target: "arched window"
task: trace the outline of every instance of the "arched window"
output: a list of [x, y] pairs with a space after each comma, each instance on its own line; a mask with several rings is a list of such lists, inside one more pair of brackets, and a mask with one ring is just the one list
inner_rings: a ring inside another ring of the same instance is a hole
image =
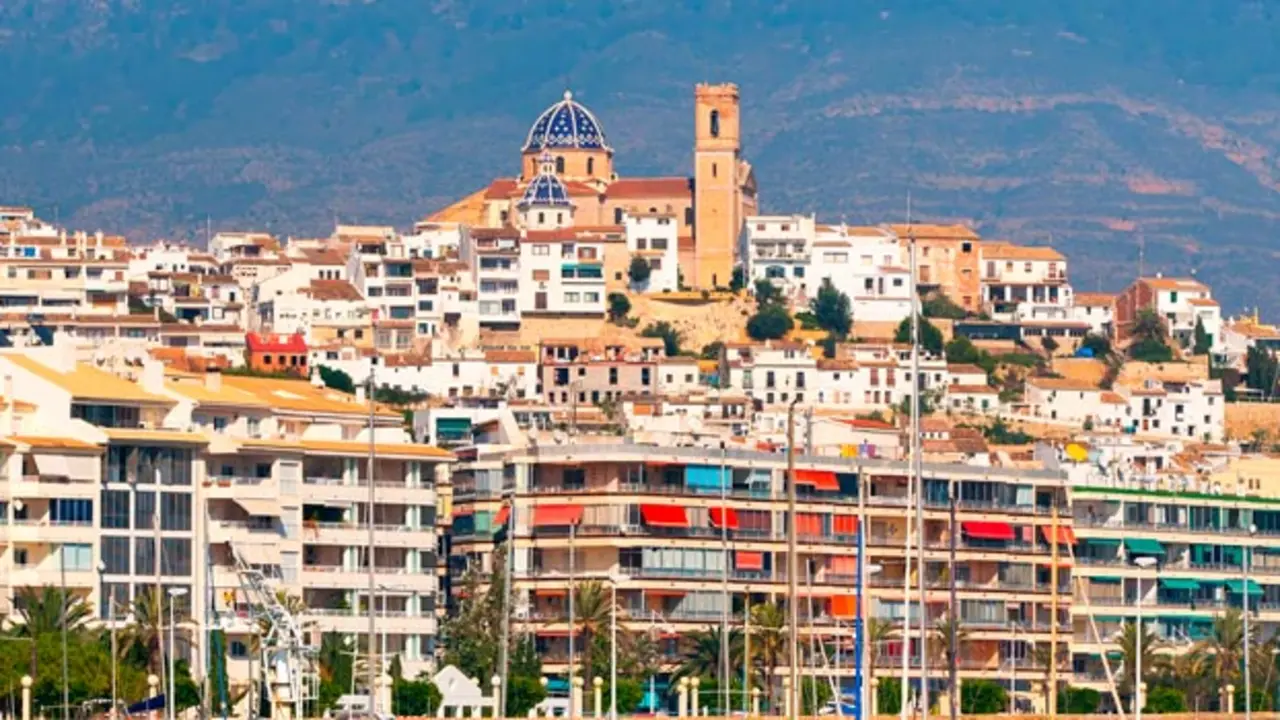
[[565, 171], [565, 162], [563, 156], [557, 156], [555, 160], [555, 169], [557, 174], [563, 174]]
[[594, 158], [588, 158], [587, 160], [586, 171], [589, 176], [592, 176], [594, 173]]
[[719, 137], [720, 133], [720, 115], [718, 110], [713, 109], [710, 114], [709, 132], [712, 137]]

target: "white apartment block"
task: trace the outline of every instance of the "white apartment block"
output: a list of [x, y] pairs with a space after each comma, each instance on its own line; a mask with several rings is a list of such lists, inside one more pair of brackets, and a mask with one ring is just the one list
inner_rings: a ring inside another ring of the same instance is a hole
[[664, 213], [636, 213], [625, 215], [623, 221], [628, 252], [633, 257], [640, 257], [650, 265], [650, 277], [645, 283], [637, 285], [628, 281], [635, 291], [654, 293], [677, 291], [679, 284], [678, 220], [675, 215]]
[[486, 229], [475, 228], [470, 234], [469, 242], [463, 245], [460, 258], [471, 270], [474, 289], [478, 323], [481, 327], [498, 328], [518, 327], [520, 319], [521, 269], [521, 232], [512, 228]]
[[1089, 325], [1089, 333], [1105, 337], [1111, 337], [1115, 327], [1115, 296], [1110, 294], [1077, 292], [1073, 293], [1072, 304], [1068, 311], [1067, 319], [1072, 322], [1083, 323]]
[[371, 312], [364, 298], [356, 288], [348, 282], [340, 280], [313, 280], [306, 286], [272, 296], [257, 303], [257, 328], [281, 335], [302, 335], [309, 345], [323, 340], [312, 329], [324, 328], [324, 339], [343, 335], [355, 340], [354, 330], [370, 328]]
[[1001, 242], [985, 242], [980, 245], [980, 259], [983, 306], [994, 319], [1012, 322], [1069, 319], [1072, 302], [1072, 290], [1067, 281], [1067, 260], [1062, 254], [1049, 247], [1020, 246]]
[[1222, 317], [1218, 302], [1213, 299], [1209, 287], [1196, 280], [1187, 278], [1167, 278], [1159, 275], [1153, 278], [1140, 278], [1123, 291], [1116, 299], [1115, 319], [1118, 330], [1123, 337], [1127, 337], [1140, 312], [1145, 309], [1153, 310], [1164, 322], [1170, 337], [1185, 348], [1194, 345], [1194, 333], [1197, 323], [1202, 324], [1205, 330], [1213, 339], [1213, 350], [1219, 350], [1222, 336]]
[[401, 241], [407, 249], [411, 257], [425, 259], [440, 259], [457, 258], [461, 247], [466, 241], [469, 230], [468, 226], [454, 222], [421, 221], [415, 224], [413, 234], [401, 236]]
[[1100, 389], [1089, 384], [1060, 378], [1027, 378], [1025, 400], [1032, 416], [1054, 423], [1096, 430], [1110, 429], [1119, 432], [1144, 436], [1181, 438], [1193, 442], [1221, 442], [1225, 436], [1225, 404], [1219, 380], [1203, 380], [1179, 382], [1147, 380], [1140, 384], [1116, 387], [1112, 390]]
[[433, 343], [431, 355], [406, 353], [374, 358], [371, 354], [358, 352], [343, 353], [331, 358], [326, 350], [313, 351], [311, 362], [347, 372], [357, 385], [367, 381], [371, 363], [376, 362], [376, 384], [408, 391], [426, 393], [435, 398], [463, 399], [482, 398], [509, 400], [537, 398], [538, 368], [536, 353], [531, 350], [503, 349], [470, 349], [448, 350]]
[[209, 242], [209, 251], [220, 264], [242, 259], [263, 259], [275, 257], [280, 251], [280, 244], [276, 238], [268, 233], [256, 232], [229, 231], [215, 233]]
[[[572, 229], [555, 230], [528, 230], [519, 244], [519, 276], [518, 280], [519, 304], [522, 315], [579, 316], [602, 317], [605, 311], [606, 289], [603, 268], [605, 245], [603, 241], [576, 234]], [[480, 288], [481, 299], [487, 294], [483, 283]], [[501, 281], [489, 281], [501, 287]]]
[[[126, 622], [129, 602], [157, 587], [188, 591], [176, 604], [182, 633], [196, 630], [191, 618], [214, 617], [227, 632], [232, 660], [247, 661], [255, 629], [237, 573], [239, 562], [263, 572], [272, 586], [301, 599], [308, 608], [300, 620], [321, 632], [367, 637], [369, 523], [374, 526], [379, 643], [403, 659], [407, 675], [432, 670], [436, 631], [436, 480], [450, 454], [409, 440], [398, 414], [380, 409], [374, 418], [374, 477], [368, 475], [369, 415], [367, 402], [303, 381], [165, 372], [159, 364], [147, 364], [135, 382], [76, 361], [65, 344], [0, 355], [6, 401], [0, 423], [0, 605], [8, 613], [18, 590], [62, 583], [97, 607], [100, 619]], [[245, 661], [227, 663], [233, 685], [243, 685]], [[373, 517], [366, 512], [369, 482], [378, 487]], [[190, 658], [197, 675], [202, 671], [199, 655]]]
[[820, 284], [809, 276], [811, 257], [816, 231], [815, 219], [811, 216], [795, 215], [751, 216], [744, 220], [744, 246], [740, 251], [745, 264], [745, 275], [750, 285], [759, 280], [768, 280], [793, 302], [804, 302]]

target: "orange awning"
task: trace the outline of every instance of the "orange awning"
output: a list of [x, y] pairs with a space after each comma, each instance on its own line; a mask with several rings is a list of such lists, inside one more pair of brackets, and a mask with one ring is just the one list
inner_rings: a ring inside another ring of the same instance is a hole
[[510, 518], [510, 506], [504, 504], [495, 517], [492, 524], [495, 529], [506, 525]]
[[718, 528], [725, 527], [731, 530], [737, 530], [739, 527], [738, 517], [734, 508], [726, 508], [712, 507], [709, 512], [710, 519], [712, 526]]
[[857, 557], [848, 555], [838, 555], [831, 558], [830, 565], [830, 569], [833, 573], [843, 575], [855, 575], [857, 572]]
[[[1076, 541], [1072, 527], [1068, 526], [1060, 525], [1057, 528], [1057, 544], [1074, 545]], [[1040, 526], [1041, 533], [1046, 542], [1054, 543], [1052, 526]]]
[[640, 506], [641, 515], [645, 524], [652, 527], [689, 527], [689, 522], [685, 508], [681, 506], [645, 504]]
[[536, 597], [552, 597], [567, 596], [567, 588], [538, 588], [533, 591]]
[[833, 518], [833, 532], [837, 535], [845, 535], [849, 536], [856, 535], [858, 530], [858, 520], [857, 516], [849, 515], [835, 515]]
[[796, 524], [797, 535], [808, 536], [822, 536], [822, 519], [821, 515], [813, 513], [799, 513], [797, 516], [797, 526]]
[[533, 520], [532, 524], [534, 527], [575, 526], [581, 522], [584, 511], [583, 506], [565, 505], [542, 505], [533, 508]]
[[735, 551], [735, 568], [739, 570], [764, 570], [764, 556], [763, 552], [751, 551]]
[[678, 589], [668, 588], [661, 589], [648, 589], [644, 590], [644, 595], [652, 597], [682, 597], [686, 595], [687, 591]]
[[841, 488], [834, 472], [813, 470], [795, 470], [796, 485], [809, 485], [815, 487], [815, 489], [827, 491], [837, 491]]
[[856, 617], [857, 613], [856, 595], [834, 595], [831, 599], [831, 613], [834, 618], [851, 618]]

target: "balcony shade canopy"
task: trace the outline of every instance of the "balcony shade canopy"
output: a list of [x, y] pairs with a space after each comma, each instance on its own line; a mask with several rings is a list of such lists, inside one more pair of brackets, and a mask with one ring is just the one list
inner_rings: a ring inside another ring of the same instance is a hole
[[1013, 527], [1006, 523], [986, 521], [970, 521], [962, 523], [962, 528], [965, 534], [974, 539], [1001, 541], [1012, 541], [1016, 538]]

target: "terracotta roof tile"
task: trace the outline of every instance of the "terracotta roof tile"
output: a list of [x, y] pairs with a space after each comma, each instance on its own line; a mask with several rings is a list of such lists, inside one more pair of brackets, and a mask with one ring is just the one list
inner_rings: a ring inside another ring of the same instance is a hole
[[684, 177], [653, 177], [651, 178], [623, 178], [615, 181], [608, 186], [605, 193], [609, 199], [630, 199], [680, 197], [691, 196], [692, 188], [692, 180]]

